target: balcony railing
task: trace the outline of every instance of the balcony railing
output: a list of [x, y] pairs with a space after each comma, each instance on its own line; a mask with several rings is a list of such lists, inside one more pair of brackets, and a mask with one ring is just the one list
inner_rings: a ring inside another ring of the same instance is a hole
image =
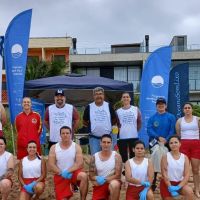
[[[110, 46], [106, 46], [104, 47], [95, 47], [89, 48], [91, 47], [83, 48], [77, 48], [77, 50], [75, 50], [71, 49], [70, 52], [71, 55], [75, 55], [76, 54], [81, 55], [106, 54], [116, 54]], [[191, 45], [183, 46], [173, 46], [172, 50], [174, 51], [172, 52], [181, 52], [196, 51], [200, 51], [200, 44], [189, 44]], [[123, 51], [123, 49], [124, 47], [121, 48], [120, 51], [116, 52], [119, 53], [146, 53], [146, 48], [145, 46], [141, 46], [139, 47], [131, 47], [131, 50], [128, 51], [124, 49]], [[149, 46], [149, 52], [152, 52], [157, 49], [161, 47], [163, 47], [163, 45], [161, 46]]]

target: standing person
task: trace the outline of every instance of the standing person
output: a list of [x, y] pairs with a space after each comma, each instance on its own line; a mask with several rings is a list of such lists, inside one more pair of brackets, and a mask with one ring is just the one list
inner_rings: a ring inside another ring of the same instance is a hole
[[0, 103], [0, 136], [3, 136], [3, 127], [6, 123], [7, 121], [5, 108], [4, 108], [3, 104]]
[[171, 135], [175, 134], [175, 125], [176, 121], [175, 116], [165, 110], [167, 109], [166, 100], [161, 97], [157, 99], [156, 103], [156, 107], [157, 111], [154, 115], [149, 118], [147, 126], [147, 133], [149, 137], [150, 141], [150, 147], [153, 147], [152, 143], [159, 143], [153, 148], [152, 149], [152, 159], [154, 166], [154, 171], [155, 169], [154, 175], [154, 179], [152, 185], [152, 189], [154, 190], [156, 189], [156, 185], [157, 173], [160, 172], [160, 163], [163, 152], [164, 153], [168, 151], [168, 149], [164, 147], [167, 146], [167, 143]]
[[101, 145], [102, 150], [98, 152], [93, 155], [90, 162], [89, 175], [90, 179], [92, 182], [94, 186], [93, 187], [93, 193], [92, 200], [103, 200], [101, 199], [109, 200], [107, 199], [114, 200], [118, 200], [120, 195], [121, 181], [122, 160], [120, 155], [114, 151], [111, 150], [112, 146], [112, 139], [110, 134], [104, 134], [101, 138], [100, 147]]
[[39, 114], [39, 113], [32, 111], [31, 105], [32, 107], [31, 99], [28, 97], [24, 97], [22, 103], [23, 111], [17, 115], [15, 121], [15, 125], [17, 133], [17, 157], [18, 159], [22, 159], [23, 157], [27, 156], [27, 150], [26, 152], [27, 145], [30, 140], [34, 140], [36, 142], [37, 146], [37, 150], [39, 154], [41, 154], [40, 137], [42, 129], [42, 124], [41, 117]]
[[12, 154], [6, 151], [6, 139], [2, 136], [0, 136], [0, 191], [2, 196], [2, 200], [7, 200], [9, 194], [11, 190], [12, 184], [11, 178], [14, 172], [14, 159]]
[[123, 104], [123, 107], [117, 110], [117, 116], [119, 120], [119, 135], [118, 146], [120, 154], [124, 163], [128, 160], [128, 156], [129, 154], [130, 158], [134, 157], [134, 153], [133, 150], [134, 144], [138, 139], [138, 132], [141, 127], [141, 115], [140, 111], [137, 107], [130, 105], [131, 100], [130, 96], [128, 92], [123, 92], [121, 100]]
[[58, 143], [52, 146], [50, 150], [48, 163], [51, 170], [55, 173], [54, 178], [55, 191], [56, 195], [56, 200], [62, 200], [66, 198], [69, 199], [72, 195], [73, 197], [73, 193], [71, 190], [71, 184], [79, 184], [80, 190], [80, 194], [81, 200], [85, 200], [87, 195], [88, 187], [88, 178], [86, 173], [82, 171], [83, 165], [83, 157], [81, 147], [77, 144], [72, 141], [72, 135], [71, 128], [67, 126], [64, 126], [60, 128], [60, 132], [61, 142]]
[[41, 159], [37, 153], [37, 143], [34, 141], [29, 141], [27, 147], [28, 156], [24, 157], [20, 162], [19, 164], [19, 168], [18, 177], [21, 184], [21, 189], [19, 197], [19, 200], [28, 200], [32, 199], [34, 200], [39, 199], [39, 196], [43, 193], [45, 185], [44, 180], [46, 176], [46, 164], [44, 159]]
[[200, 155], [200, 140], [199, 134], [200, 128], [200, 118], [192, 115], [192, 104], [190, 103], [185, 103], [183, 107], [184, 117], [178, 119], [176, 125], [176, 130], [177, 134], [181, 137], [181, 144], [180, 151], [186, 155], [187, 155], [191, 162], [192, 170], [193, 174], [194, 188], [196, 197], [200, 197], [199, 190], [199, 175]]
[[135, 157], [132, 158], [128, 160], [125, 164], [125, 171], [126, 181], [128, 182], [128, 186], [126, 194], [126, 200], [137, 200], [142, 199], [141, 196], [145, 199], [152, 200], [154, 199], [153, 193], [151, 189], [150, 190], [150, 186], [153, 180], [154, 173], [153, 169], [153, 165], [151, 161], [149, 159], [145, 158], [145, 146], [143, 142], [139, 140], [135, 142], [135, 145], [133, 149], [135, 153]]
[[116, 115], [113, 109], [109, 103], [105, 101], [104, 100], [104, 89], [100, 87], [96, 87], [93, 91], [94, 102], [90, 103], [85, 109], [83, 117], [83, 126], [89, 128], [89, 133], [90, 131], [89, 138], [90, 153], [93, 155], [101, 150], [100, 144], [101, 136], [105, 134], [111, 134], [113, 139], [114, 139], [112, 146], [114, 148], [117, 139], [117, 135], [113, 135], [112, 132], [112, 125], [116, 125], [117, 120], [116, 119]]
[[64, 126], [69, 126], [72, 131], [72, 132], [76, 130], [78, 126], [79, 122], [79, 115], [77, 110], [73, 105], [65, 103], [66, 102], [66, 98], [62, 89], [58, 89], [55, 93], [55, 98], [54, 96], [55, 104], [52, 105], [48, 107], [45, 113], [45, 118], [44, 123], [46, 127], [49, 131], [50, 134], [49, 147], [50, 150], [50, 147], [58, 142], [62, 141], [61, 140], [59, 132], [61, 127]]
[[184, 196], [186, 200], [192, 200], [194, 199], [194, 195], [191, 187], [189, 187], [187, 183], [189, 179], [190, 173], [189, 161], [186, 155], [182, 154], [179, 150], [181, 145], [179, 136], [171, 136], [169, 140], [169, 146], [171, 151], [162, 157], [161, 164], [162, 177], [160, 184], [160, 191], [161, 197], [165, 200], [170, 200], [175, 198], [173, 197], [177, 197], [180, 194]]

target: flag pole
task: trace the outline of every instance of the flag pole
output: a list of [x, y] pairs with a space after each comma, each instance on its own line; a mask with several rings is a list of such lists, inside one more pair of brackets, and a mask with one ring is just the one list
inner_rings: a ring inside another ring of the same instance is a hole
[[16, 155], [15, 144], [14, 140], [15, 142], [14, 137], [13, 125], [11, 123], [11, 133], [12, 139], [13, 151], [14, 157]]

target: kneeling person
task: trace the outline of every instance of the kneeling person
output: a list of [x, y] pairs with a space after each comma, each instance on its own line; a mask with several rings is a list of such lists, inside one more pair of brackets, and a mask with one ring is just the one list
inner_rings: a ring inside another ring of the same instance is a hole
[[117, 200], [119, 199], [121, 183], [120, 179], [121, 179], [122, 164], [122, 160], [120, 155], [114, 151], [111, 150], [112, 146], [112, 139], [110, 135], [106, 134], [101, 137], [101, 139], [100, 143], [102, 150], [102, 151], [95, 153], [92, 157], [90, 163], [90, 169], [89, 176], [94, 186], [93, 189], [93, 195], [92, 199], [94, 200], [107, 199], [113, 200]]
[[9, 194], [12, 186], [12, 183], [11, 178], [14, 172], [14, 158], [12, 154], [10, 152], [6, 151], [6, 139], [2, 136], [0, 136], [0, 192], [3, 200], [7, 200]]
[[28, 156], [25, 157], [20, 161], [19, 166], [19, 170], [18, 174], [19, 176], [19, 180], [21, 184], [21, 190], [19, 198], [19, 200], [26, 200], [31, 199], [31, 198], [35, 200], [40, 198], [38, 197], [43, 193], [45, 185], [44, 180], [45, 182], [46, 172], [46, 165], [45, 160], [40, 158], [37, 153], [37, 145], [35, 141], [29, 141], [28, 144], [27, 148]]
[[54, 180], [55, 186], [56, 200], [62, 200], [66, 198], [69, 199], [72, 195], [73, 197], [73, 193], [71, 189], [71, 184], [78, 184], [80, 187], [80, 192], [81, 200], [85, 200], [87, 195], [88, 187], [88, 178], [86, 173], [82, 171], [83, 165], [83, 157], [81, 147], [77, 144], [72, 141], [72, 134], [71, 130], [68, 126], [64, 126], [60, 128], [60, 132], [61, 142], [58, 143], [54, 145], [50, 148], [49, 159], [48, 164], [49, 162], [50, 169], [55, 173]]

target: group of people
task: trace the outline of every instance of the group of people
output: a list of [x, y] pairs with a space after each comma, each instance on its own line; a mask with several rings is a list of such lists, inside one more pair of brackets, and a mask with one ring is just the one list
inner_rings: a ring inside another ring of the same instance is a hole
[[[195, 195], [200, 198], [199, 189], [199, 165], [200, 153], [199, 130], [200, 123], [198, 117], [192, 115], [192, 105], [186, 102], [183, 109], [184, 116], [176, 121], [175, 117], [167, 111], [166, 101], [163, 97], [156, 100], [156, 106], [157, 112], [149, 118], [147, 126], [147, 132], [149, 136], [149, 144], [151, 155], [151, 159], [145, 158], [145, 144], [139, 140], [139, 131], [142, 125], [141, 114], [139, 108], [131, 105], [131, 98], [128, 92], [123, 92], [121, 100], [123, 106], [115, 111], [109, 103], [104, 100], [104, 91], [102, 87], [98, 87], [93, 90], [94, 101], [85, 108], [83, 115], [83, 127], [80, 131], [89, 133], [89, 144], [91, 156], [89, 168], [89, 179], [93, 185], [93, 192], [92, 199], [97, 200], [110, 198], [112, 200], [119, 199], [121, 186], [121, 175], [125, 174], [125, 179], [128, 184], [126, 195], [126, 200], [137, 199], [143, 200], [148, 199], [154, 199], [153, 191], [156, 189], [157, 173], [159, 172], [163, 175], [160, 184], [160, 193], [163, 199], [172, 199], [180, 194], [184, 196], [189, 200], [194, 198], [193, 190], [188, 186], [190, 162], [192, 167]], [[44, 123], [50, 134], [48, 164], [50, 170], [54, 172], [54, 178], [56, 199], [59, 200], [69, 199], [73, 194], [73, 185], [78, 185], [81, 199], [86, 199], [88, 188], [88, 174], [84, 171], [82, 150], [80, 146], [74, 142], [74, 132], [78, 128], [80, 117], [76, 108], [72, 105], [66, 103], [66, 99], [63, 89], [58, 89], [55, 93], [55, 104], [49, 106], [46, 110]], [[46, 166], [45, 162], [41, 156], [40, 138], [42, 123], [40, 115], [31, 109], [31, 98], [25, 97], [22, 102], [23, 112], [17, 115], [15, 122], [17, 134], [17, 157], [20, 161], [18, 174], [21, 185], [20, 200], [34, 199], [38, 199], [45, 188]], [[14, 170], [14, 163], [12, 154], [5, 150], [6, 141], [4, 137], [0, 137], [0, 167], [3, 162], [4, 168], [0, 169], [0, 190], [2, 194], [2, 198], [6, 200], [12, 185], [11, 177]], [[113, 149], [118, 145], [119, 154]]]

